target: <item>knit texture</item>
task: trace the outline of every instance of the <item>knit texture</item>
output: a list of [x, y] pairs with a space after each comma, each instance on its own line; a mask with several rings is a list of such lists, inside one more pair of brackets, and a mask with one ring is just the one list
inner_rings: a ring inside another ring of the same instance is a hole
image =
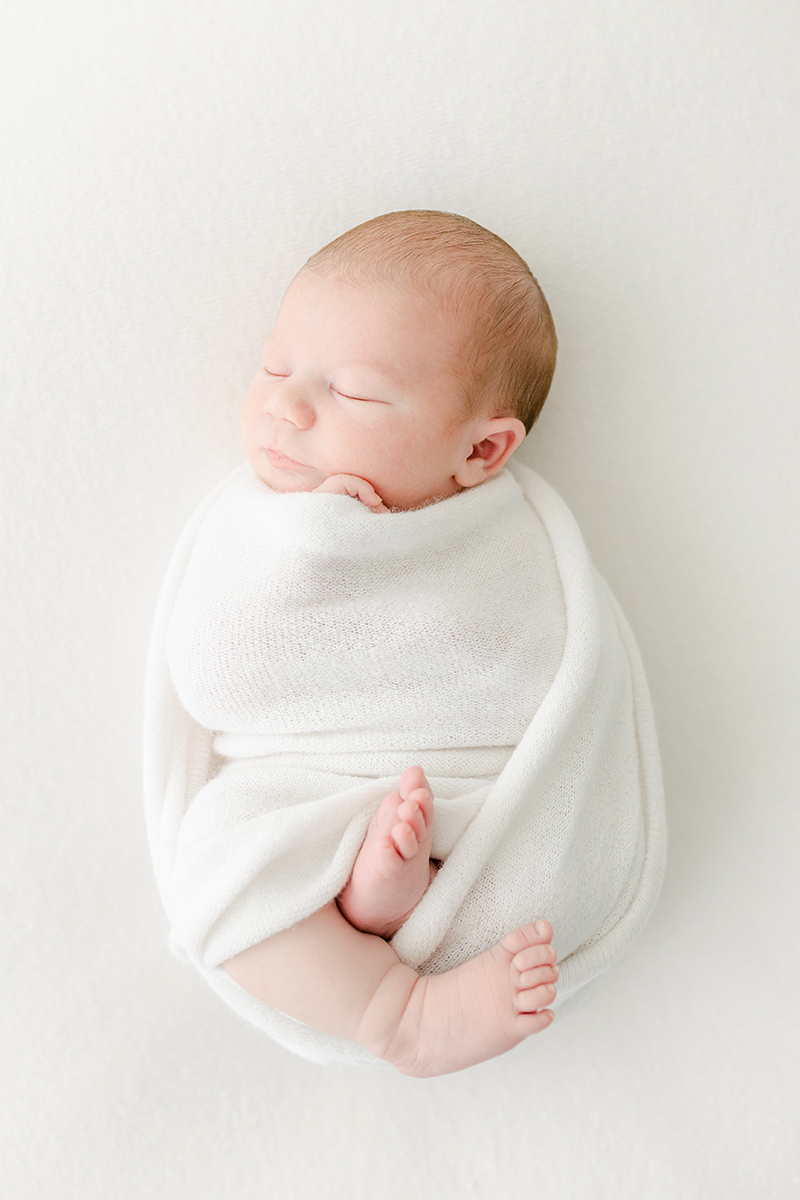
[[368, 1061], [366, 1051], [296, 1022], [243, 992], [220, 968], [225, 959], [308, 916], [342, 890], [374, 810], [412, 762], [425, 769], [435, 795], [433, 855], [445, 861], [430, 889], [392, 943], [402, 960], [425, 974], [446, 971], [488, 948], [516, 925], [541, 916], [552, 921], [561, 968], [559, 1001], [573, 995], [604, 970], [630, 943], [654, 905], [663, 869], [665, 835], [658, 755], [647, 689], [635, 645], [623, 617], [588, 557], [573, 518], [554, 491], [529, 469], [514, 463], [484, 485], [416, 511], [376, 515], [348, 496], [273, 493], [244, 465], [212, 492], [186, 528], [165, 584], [151, 648], [146, 719], [147, 812], [156, 874], [171, 925], [171, 942], [243, 1016], [287, 1046], [316, 1061]]

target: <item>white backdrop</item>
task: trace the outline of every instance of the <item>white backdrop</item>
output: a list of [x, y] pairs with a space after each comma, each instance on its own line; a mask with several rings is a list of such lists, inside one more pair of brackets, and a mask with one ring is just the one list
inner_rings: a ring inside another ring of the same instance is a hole
[[[136, 0], [26, 0], [3, 11], [3, 309], [2, 584], [3, 677], [2, 1014], [5, 1196], [91, 1200], [213, 1200], [505, 1196], [515, 1200], [787, 1200], [798, 1173], [797, 899], [792, 882], [798, 835], [798, 402], [798, 7], [790, 0], [561, 0], [342, 0]], [[285, 284], [310, 251], [360, 220], [399, 207], [438, 207], [468, 214], [508, 239], [533, 265], [553, 308], [562, 346], [554, 392], [522, 455], [565, 495], [637, 633], [651, 681], [662, 739], [673, 843], [663, 900], [647, 931], [588, 1006], [502, 1059], [438, 1081], [310, 1065], [259, 1038], [168, 954], [140, 819], [140, 701], [147, 637], [161, 577], [180, 527], [208, 487], [239, 460], [237, 408]]]

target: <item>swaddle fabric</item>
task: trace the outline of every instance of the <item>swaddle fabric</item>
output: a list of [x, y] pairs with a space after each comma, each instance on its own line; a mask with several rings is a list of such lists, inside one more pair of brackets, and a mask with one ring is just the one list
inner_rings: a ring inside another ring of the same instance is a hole
[[220, 968], [225, 959], [315, 912], [341, 891], [377, 805], [411, 763], [424, 767], [436, 799], [432, 854], [444, 863], [429, 891], [391, 943], [402, 960], [424, 973], [440, 973], [482, 952], [519, 923], [542, 916], [552, 922], [561, 967], [559, 1002], [574, 994], [615, 960], [638, 932], [656, 900], [663, 869], [665, 835], [659, 763], [648, 693], [637, 651], [624, 618], [591, 562], [569, 511], [547, 483], [514, 462], [482, 486], [412, 512], [375, 514], [349, 496], [274, 493], [245, 465], [216, 488], [192, 518], [174, 555], [156, 619], [148, 673], [146, 724], [147, 817], [156, 876], [171, 926], [170, 942], [241, 1015], [291, 1049], [317, 1061], [371, 1062], [362, 1048], [309, 1028], [248, 995]]

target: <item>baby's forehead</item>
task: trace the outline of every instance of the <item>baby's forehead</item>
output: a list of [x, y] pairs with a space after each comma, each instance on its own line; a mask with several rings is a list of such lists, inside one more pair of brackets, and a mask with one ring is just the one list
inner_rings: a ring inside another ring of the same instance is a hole
[[294, 277], [283, 299], [299, 307], [315, 304], [320, 295], [340, 284], [374, 300], [376, 310], [396, 301], [412, 306], [421, 313], [430, 312], [432, 317], [444, 317], [454, 325], [472, 331], [481, 311], [480, 298], [472, 287], [448, 287], [447, 282], [437, 278], [427, 278], [417, 275], [410, 278], [400, 269], [392, 270], [383, 263], [377, 263], [374, 270], [368, 270], [359, 262], [356, 270], [321, 271], [306, 266]]
[[474, 374], [474, 362], [470, 348], [474, 343], [474, 329], [462, 311], [454, 311], [436, 289], [413, 286], [402, 275], [348, 278], [340, 272], [318, 272], [306, 268], [296, 276], [286, 294], [277, 323], [266, 338], [265, 353], [277, 362], [312, 356], [329, 370], [338, 369], [358, 388], [380, 387], [381, 383], [409, 388], [418, 384], [428, 391], [434, 374], [448, 381], [447, 393], [454, 378], [465, 393], [470, 392]]
[[297, 280], [312, 274], [319, 278], [334, 277], [370, 289], [395, 288], [414, 293], [424, 299], [444, 301], [454, 298], [477, 300], [478, 295], [485, 290], [490, 265], [479, 253], [449, 253], [443, 248], [432, 249], [421, 243], [416, 247], [409, 238], [398, 253], [386, 253], [385, 248], [377, 245], [371, 253], [358, 246], [352, 254], [342, 253], [333, 261], [312, 257], [296, 276]]

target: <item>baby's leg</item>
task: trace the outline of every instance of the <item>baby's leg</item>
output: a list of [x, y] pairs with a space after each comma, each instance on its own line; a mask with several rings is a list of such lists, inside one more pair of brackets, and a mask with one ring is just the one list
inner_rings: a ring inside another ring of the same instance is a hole
[[492, 949], [460, 967], [439, 976], [421, 977], [404, 965], [384, 939], [354, 930], [333, 902], [304, 921], [244, 951], [223, 965], [228, 974], [247, 991], [300, 1021], [358, 1043], [402, 1073], [415, 1076], [434, 1076], [459, 1070], [503, 1053], [550, 1023], [553, 1013], [543, 1007], [554, 999], [557, 972], [550, 925], [544, 921], [515, 930]]
[[430, 857], [433, 815], [433, 796], [421, 767], [413, 766], [400, 776], [397, 790], [386, 796], [373, 818], [347, 884], [338, 898], [339, 909], [356, 929], [388, 938], [394, 935], [420, 900], [435, 873]]

